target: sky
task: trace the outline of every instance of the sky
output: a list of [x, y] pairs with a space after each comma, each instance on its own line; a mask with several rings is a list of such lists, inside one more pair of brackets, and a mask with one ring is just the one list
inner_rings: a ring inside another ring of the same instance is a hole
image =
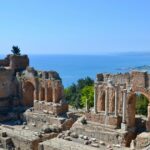
[[10, 53], [12, 45], [18, 45], [23, 53], [28, 54], [94, 54], [94, 55], [110, 53], [133, 52], [150, 52], [150, 0], [0, 0], [0, 54], [5, 54]]

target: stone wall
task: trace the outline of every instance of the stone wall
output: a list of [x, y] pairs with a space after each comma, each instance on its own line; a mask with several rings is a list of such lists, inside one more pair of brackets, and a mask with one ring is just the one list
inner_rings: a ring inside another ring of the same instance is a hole
[[15, 86], [15, 82], [14, 71], [9, 69], [1, 68], [0, 71], [0, 98], [8, 97], [12, 95], [15, 95], [16, 93], [14, 86]]
[[[20, 74], [18, 74], [18, 77], [20, 81], [21, 85], [23, 100], [23, 104], [26, 106], [34, 106], [34, 110], [37, 111], [46, 111], [49, 113], [57, 114], [58, 115], [64, 113], [68, 111], [68, 105], [65, 101], [64, 96], [64, 88], [61, 81], [61, 78], [60, 78], [58, 73], [54, 71], [37, 71], [33, 69], [35, 68], [30, 68], [28, 67], [25, 71]], [[34, 100], [36, 100], [35, 102], [34, 104]]]
[[10, 68], [16, 70], [16, 71], [20, 71], [21, 69], [21, 71], [26, 69], [27, 66], [29, 66], [29, 59], [27, 55], [23, 55], [19, 56], [15, 55], [10, 55], [9, 60], [10, 58], [10, 65], [9, 63]]
[[86, 119], [91, 121], [94, 122], [95, 122], [106, 125], [110, 125], [114, 127], [115, 128], [120, 128], [121, 121], [121, 117], [118, 116], [116, 117], [112, 115], [107, 116], [103, 114], [97, 113], [99, 114], [95, 114], [87, 113], [85, 115]]
[[117, 74], [97, 74], [97, 80], [95, 81], [100, 82], [100, 81], [103, 82], [108, 82], [108, 80], [111, 80], [113, 84], [126, 84], [126, 86], [132, 86], [132, 85], [134, 86], [135, 85], [139, 87], [146, 88], [148, 88], [150, 86], [149, 81], [150, 83], [150, 74], [146, 73], [148, 72], [131, 71], [133, 72], [122, 74], [123, 73]]
[[22, 131], [17, 129], [17, 128], [10, 127], [8, 126], [4, 126], [0, 131], [0, 138], [2, 145], [5, 149], [12, 149], [29, 150], [37, 150], [38, 148], [38, 144], [43, 141], [48, 140], [57, 136], [59, 134], [55, 133], [46, 134], [40, 137], [36, 135], [32, 135], [35, 133], [33, 131], [29, 130], [22, 130]]
[[50, 114], [60, 115], [66, 112], [68, 112], [68, 104], [66, 103], [61, 103], [63, 104], [57, 103], [56, 104], [52, 102], [48, 102], [40, 101], [35, 100], [34, 103], [34, 110], [37, 110], [45, 113]]
[[[64, 96], [64, 88], [62, 84], [61, 79], [59, 75], [56, 71], [38, 71], [33, 68], [29, 67], [28, 68], [29, 63], [29, 59], [27, 55], [23, 55], [19, 56], [15, 55], [8, 55], [4, 60], [0, 60], [0, 66], [1, 64], [0, 73], [0, 110], [8, 109], [11, 110], [11, 108], [19, 106], [28, 107], [33, 107], [34, 105], [34, 100], [36, 100], [40, 102], [47, 102], [45, 103], [37, 103], [41, 105], [37, 108], [35, 104], [35, 110], [43, 112], [43, 110], [48, 112], [52, 111], [51, 112], [56, 115], [64, 113], [68, 111], [68, 105], [65, 101]], [[54, 103], [51, 105], [44, 105], [47, 103]]]
[[[92, 112], [87, 115], [86, 115], [88, 120], [91, 121], [97, 122], [101, 124], [110, 125], [116, 125], [116, 122], [114, 118], [116, 118], [119, 116], [118, 126], [122, 128], [120, 129], [127, 130], [135, 130], [136, 126], [135, 120], [136, 106], [136, 94], [137, 92], [142, 94], [148, 98], [148, 99], [150, 103], [150, 76], [147, 72], [143, 72], [133, 71], [133, 72], [122, 74], [98, 74], [95, 83], [94, 92], [95, 90], [94, 101], [94, 113]], [[150, 109], [148, 105], [148, 113], [146, 126], [147, 131], [149, 131], [150, 129]]]
[[98, 150], [99, 148], [92, 147], [90, 146], [84, 145], [78, 142], [79, 143], [77, 143], [73, 141], [67, 141], [63, 139], [53, 138], [55, 139], [45, 141], [39, 144], [39, 146], [38, 150]]
[[7, 55], [4, 59], [0, 59], [0, 66], [9, 66], [9, 55]]

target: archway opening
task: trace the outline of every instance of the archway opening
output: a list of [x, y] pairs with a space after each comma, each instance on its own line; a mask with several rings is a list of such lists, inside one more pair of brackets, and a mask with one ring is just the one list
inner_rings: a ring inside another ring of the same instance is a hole
[[105, 111], [105, 91], [101, 92], [98, 96], [97, 105], [97, 111], [100, 112]]
[[142, 94], [138, 92], [137, 94], [136, 92], [136, 114], [139, 115], [147, 116], [147, 112], [148, 108], [147, 110], [148, 104], [149, 102], [147, 97]]
[[47, 100], [48, 102], [52, 102], [52, 88], [50, 86], [48, 89], [47, 96]]
[[136, 92], [131, 95], [130, 96], [128, 102], [128, 113], [127, 122], [128, 128], [133, 129], [135, 130], [137, 134], [139, 134], [143, 132], [147, 131], [147, 126], [146, 126], [148, 118], [148, 113], [147, 115], [149, 101], [148, 99], [143, 93], [139, 92]]
[[148, 107], [149, 101], [147, 97], [143, 94], [139, 92], [137, 92], [136, 95], [136, 103], [135, 107], [136, 111], [135, 120], [136, 126], [136, 130], [138, 134], [142, 132], [147, 131], [146, 125], [147, 121], [148, 111]]
[[31, 82], [27, 82], [24, 84], [23, 91], [23, 101], [24, 105], [28, 107], [32, 107], [33, 106], [34, 96], [34, 89], [35, 89], [32, 83]]
[[41, 91], [41, 100], [44, 101], [45, 99], [45, 90], [42, 86]]

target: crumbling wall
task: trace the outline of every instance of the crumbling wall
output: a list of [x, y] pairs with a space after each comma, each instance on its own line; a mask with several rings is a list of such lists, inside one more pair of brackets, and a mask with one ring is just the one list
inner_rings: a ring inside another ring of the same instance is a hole
[[0, 59], [0, 66], [4, 66], [2, 67], [6, 66], [9, 66], [9, 55], [7, 55], [4, 59]]
[[147, 72], [137, 72], [135, 71], [131, 73], [131, 84], [133, 88], [138, 87], [147, 88], [148, 85], [149, 87], [149, 83], [147, 83]]
[[9, 60], [10, 58], [10, 65], [9, 63], [10, 68], [16, 70], [16, 71], [20, 71], [25, 70], [28, 65], [29, 67], [29, 59], [27, 55], [20, 55], [22, 56], [14, 55], [10, 55]]
[[123, 74], [122, 73], [116, 74], [97, 74], [97, 81], [106, 82], [108, 82], [108, 80], [111, 80], [113, 84], [126, 84], [126, 86], [132, 86], [134, 89], [135, 85], [137, 87], [148, 88], [150, 85], [150, 74], [149, 74], [146, 72], [132, 71], [131, 73], [127, 73]]
[[9, 69], [10, 70], [3, 68], [1, 68], [0, 71], [0, 98], [3, 98], [8, 97], [12, 95], [15, 95], [16, 93], [16, 89], [14, 88], [15, 84], [15, 80], [14, 71]]

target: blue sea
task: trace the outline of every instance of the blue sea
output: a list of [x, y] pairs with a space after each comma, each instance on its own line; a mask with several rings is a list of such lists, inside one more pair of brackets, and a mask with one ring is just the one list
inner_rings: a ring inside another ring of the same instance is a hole
[[130, 71], [130, 69], [146, 65], [150, 65], [150, 54], [141, 54], [143, 53], [137, 54], [133, 54], [129, 53], [131, 54], [121, 54], [101, 55], [51, 55], [30, 55], [30, 65], [40, 70], [53, 70], [57, 71], [60, 75], [62, 79], [64, 86], [66, 87], [77, 81], [80, 78], [84, 78], [88, 76], [94, 79], [95, 79], [97, 73], [115, 73], [126, 72]]
[[140, 66], [149, 65], [150, 65], [150, 53], [123, 53], [125, 54], [120, 54], [100, 55], [29, 55], [30, 61], [30, 65], [39, 70], [49, 70], [47, 71], [53, 70], [57, 71], [62, 79], [64, 86], [66, 87], [77, 81], [78, 79], [87, 77], [88, 76], [94, 79], [95, 79], [97, 73], [115, 73], [126, 72], [130, 71], [131, 68], [135, 68]]

